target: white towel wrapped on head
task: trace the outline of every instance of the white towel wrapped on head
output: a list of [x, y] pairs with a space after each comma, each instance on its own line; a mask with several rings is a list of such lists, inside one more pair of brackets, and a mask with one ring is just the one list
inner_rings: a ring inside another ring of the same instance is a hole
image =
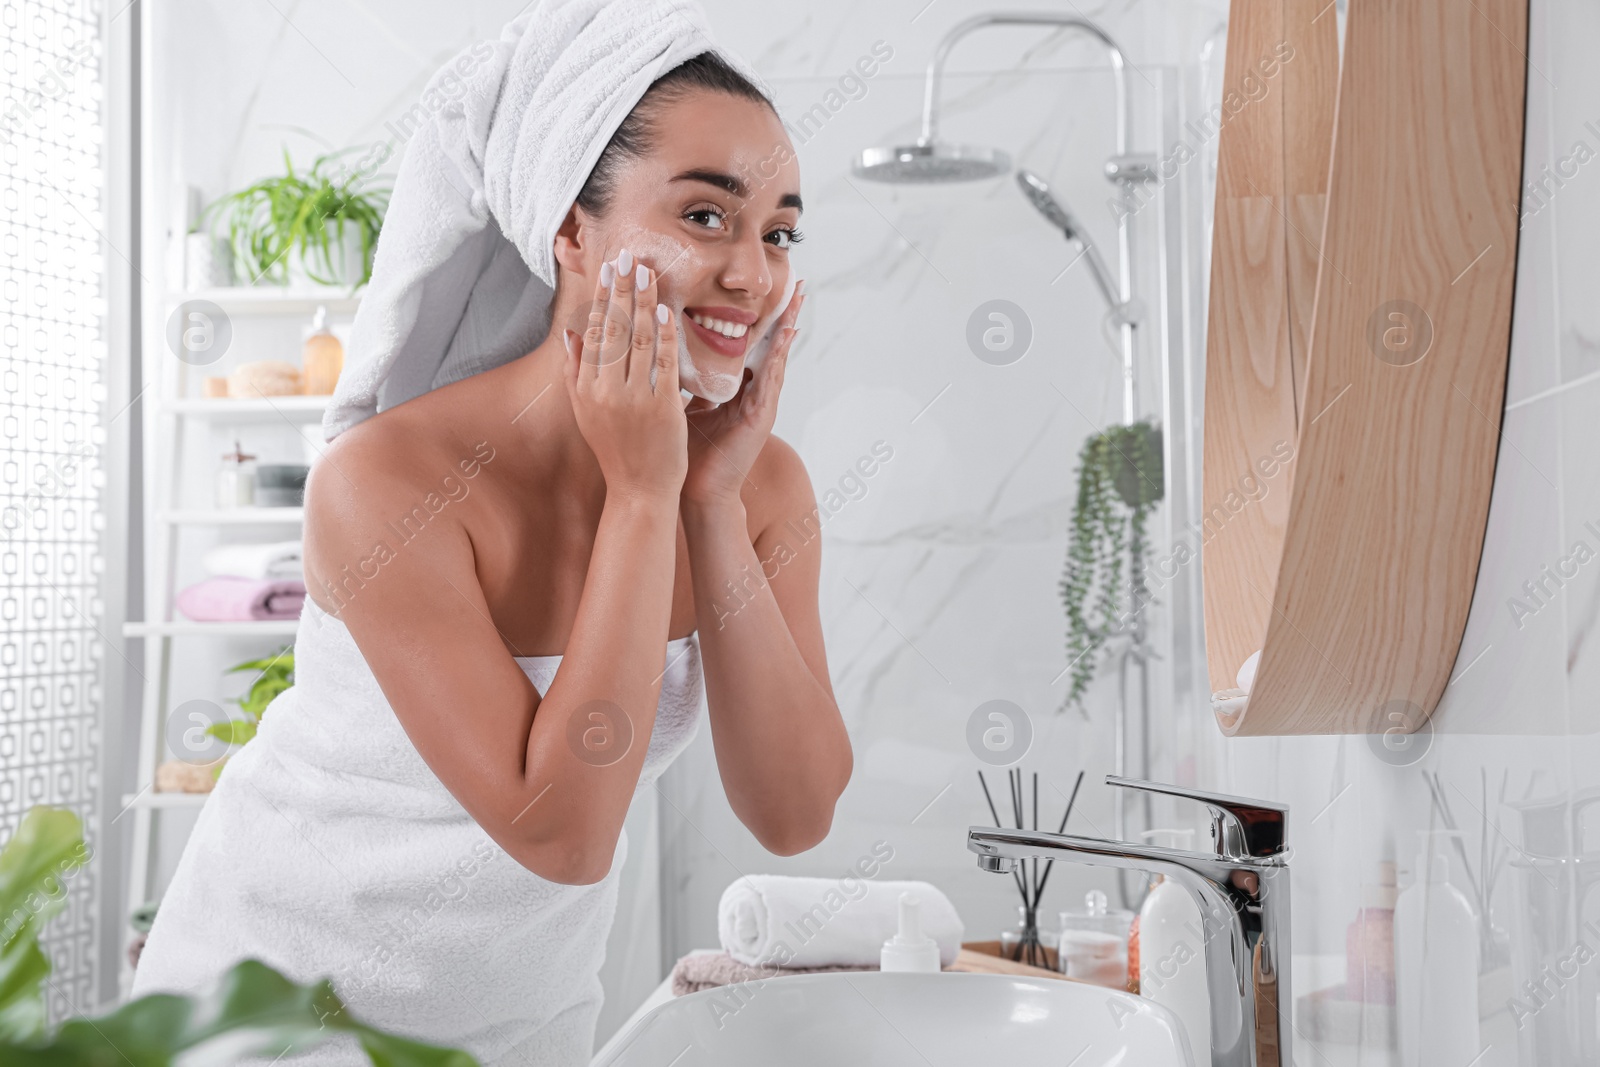
[[947, 967], [956, 961], [965, 928], [949, 899], [933, 885], [922, 881], [890, 881], [754, 875], [737, 879], [723, 892], [718, 911], [719, 936], [723, 949], [739, 963], [796, 968], [834, 965], [877, 966], [884, 942], [897, 933], [899, 894], [909, 891], [919, 898], [922, 933], [939, 943], [941, 966]]
[[421, 98], [444, 101], [406, 144], [376, 249], [373, 272], [352, 327], [346, 363], [323, 418], [326, 440], [376, 413], [443, 385], [516, 359], [536, 347], [547, 335], [557, 274], [552, 245], [556, 233], [613, 133], [656, 78], [695, 55], [712, 50], [770, 97], [764, 81], [739, 57], [714, 44], [703, 11], [694, 0], [539, 0], [505, 26], [498, 39], [469, 47], [429, 79]]

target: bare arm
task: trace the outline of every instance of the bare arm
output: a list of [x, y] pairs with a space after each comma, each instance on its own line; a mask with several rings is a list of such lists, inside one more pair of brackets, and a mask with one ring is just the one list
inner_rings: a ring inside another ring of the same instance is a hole
[[768, 851], [787, 856], [813, 847], [827, 835], [837, 799], [850, 778], [853, 761], [849, 739], [831, 688], [817, 606], [821, 537], [812, 489], [798, 456], [783, 441], [772, 437], [753, 480], [776, 495], [769, 520], [753, 541], [742, 502], [683, 504], [711, 726], [720, 775], [732, 809]]
[[[460, 525], [440, 515], [420, 536], [391, 552], [337, 607], [407, 734], [431, 769], [485, 831], [524, 867], [552, 881], [583, 885], [598, 881], [609, 871], [622, 824], [643, 764], [659, 695], [674, 579], [678, 489], [682, 476], [683, 416], [677, 392], [656, 394], [647, 382], [652, 357], [662, 381], [675, 382], [676, 348], [665, 344], [652, 356], [653, 329], [644, 344], [609, 360], [595, 359], [586, 339], [584, 363], [573, 357], [567, 367], [576, 413], [607, 474], [607, 494], [583, 591], [562, 665], [542, 700], [499, 637], [477, 579], [470, 537]], [[410, 510], [409, 477], [345, 478], [329, 462], [341, 459], [331, 450], [307, 486], [307, 571], [319, 591], [350, 573], [387, 531], [384, 518]], [[381, 470], [381, 462], [344, 451], [350, 469]], [[590, 340], [600, 342], [601, 321], [595, 319]], [[673, 416], [677, 419], [678, 448], [670, 440]], [[633, 737], [624, 751], [617, 742], [623, 732]]]

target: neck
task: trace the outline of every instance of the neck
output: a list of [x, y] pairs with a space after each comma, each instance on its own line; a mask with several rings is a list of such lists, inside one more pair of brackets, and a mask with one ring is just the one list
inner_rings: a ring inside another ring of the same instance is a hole
[[495, 384], [501, 412], [511, 431], [509, 438], [527, 468], [527, 473], [563, 487], [562, 496], [577, 500], [604, 500], [604, 477], [592, 451], [578, 427], [563, 377], [567, 354], [562, 334], [563, 317], [556, 315], [550, 335], [527, 354], [501, 367], [505, 379]]

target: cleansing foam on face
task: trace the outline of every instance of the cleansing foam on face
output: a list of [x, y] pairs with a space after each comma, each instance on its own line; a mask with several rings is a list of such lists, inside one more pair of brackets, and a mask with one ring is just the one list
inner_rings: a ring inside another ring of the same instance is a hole
[[745, 358], [745, 365], [758, 373], [770, 351], [775, 339], [777, 321], [788, 307], [793, 297], [798, 281], [798, 275], [791, 269], [783, 296], [777, 304], [771, 320], [766, 325], [760, 336], [752, 341]]
[[766, 323], [758, 322], [752, 329], [761, 332], [752, 338], [739, 373], [703, 370], [695, 364], [689, 345], [689, 337], [684, 313], [685, 301], [674, 284], [670, 297], [659, 279], [667, 274], [679, 279], [695, 274], [694, 249], [664, 234], [637, 227], [618, 238], [621, 246], [632, 250], [637, 261], [647, 264], [658, 276], [658, 298], [673, 311], [677, 336], [680, 388], [718, 404], [732, 400], [742, 385], [744, 366], [758, 372], [773, 345], [776, 323], [793, 298], [798, 279], [791, 269], [782, 298]]

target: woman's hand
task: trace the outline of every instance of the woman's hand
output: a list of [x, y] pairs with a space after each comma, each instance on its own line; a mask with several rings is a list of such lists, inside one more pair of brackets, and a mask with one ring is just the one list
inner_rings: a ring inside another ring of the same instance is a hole
[[655, 272], [623, 250], [616, 263], [603, 264], [585, 332], [581, 337], [564, 329], [568, 352], [564, 378], [578, 427], [601, 467], [608, 494], [677, 498], [687, 472], [687, 424], [678, 383], [678, 343], [670, 309], [657, 301]]
[[688, 469], [682, 488], [682, 503], [711, 504], [739, 501], [742, 482], [760, 454], [773, 426], [791, 344], [797, 331], [795, 323], [804, 301], [804, 281], [798, 284], [788, 306], [776, 322], [772, 347], [758, 373], [747, 368], [740, 390], [729, 402], [716, 406], [696, 395], [685, 408], [688, 427]]

